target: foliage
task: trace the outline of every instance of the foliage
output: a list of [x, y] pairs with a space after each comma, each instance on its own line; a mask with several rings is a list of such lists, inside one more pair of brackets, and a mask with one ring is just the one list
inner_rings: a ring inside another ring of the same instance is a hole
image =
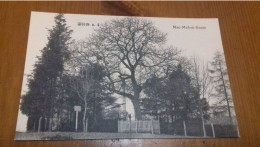
[[204, 104], [203, 105], [203, 111], [206, 117], [208, 117], [207, 113], [209, 106], [205, 99], [199, 99], [198, 93], [195, 89], [191, 83], [190, 76], [182, 70], [182, 66], [179, 64], [176, 70], [169, 74], [169, 77], [162, 79], [154, 77], [146, 81], [146, 87], [143, 92], [148, 96], [142, 100], [142, 104], [144, 108], [143, 113], [158, 117], [160, 116], [163, 120], [167, 122], [171, 122], [175, 121], [179, 119], [185, 120], [193, 118], [198, 118], [200, 113], [200, 103]]

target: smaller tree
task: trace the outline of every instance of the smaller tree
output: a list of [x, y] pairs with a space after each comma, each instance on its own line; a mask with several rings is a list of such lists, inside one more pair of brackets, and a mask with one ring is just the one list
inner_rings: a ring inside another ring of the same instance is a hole
[[104, 68], [101, 66], [97, 64], [90, 64], [82, 67], [81, 68], [78, 75], [72, 77], [71, 82], [71, 87], [73, 91], [77, 94], [78, 98], [82, 101], [84, 105], [83, 106], [84, 109], [83, 114], [83, 129], [86, 133], [87, 132], [88, 124], [88, 120], [92, 118], [92, 123], [93, 121], [97, 121], [97, 117], [102, 117], [101, 113], [103, 108], [104, 107], [114, 102], [114, 98], [110, 96], [110, 93], [106, 90], [102, 84], [103, 84], [103, 79], [105, 75]]
[[178, 65], [176, 71], [172, 72], [169, 77], [167, 83], [168, 96], [167, 96], [169, 103], [168, 102], [169, 109], [171, 113], [172, 120], [174, 119], [172, 114], [174, 114], [175, 118], [175, 120], [179, 118], [186, 120], [190, 117], [192, 117], [193, 111], [196, 111], [196, 106], [198, 99], [198, 94], [194, 89], [191, 84], [191, 80], [188, 74], [183, 71], [181, 65]]
[[212, 93], [213, 88], [212, 84], [212, 80], [210, 76], [209, 77], [208, 64], [206, 64], [202, 61], [199, 60], [199, 58], [193, 56], [191, 64], [192, 66], [191, 71], [191, 75], [194, 87], [195, 87], [195, 89], [199, 95], [200, 100], [199, 100], [198, 104], [199, 108], [199, 113], [201, 118], [203, 130], [204, 137], [206, 137], [206, 131], [204, 123], [205, 123], [204, 119], [207, 118], [205, 119], [209, 118], [209, 115], [206, 113], [204, 112], [207, 111], [209, 109], [209, 105], [207, 101], [207, 99], [209, 99]]
[[215, 85], [215, 93], [212, 95], [217, 98], [217, 102], [215, 104], [216, 111], [223, 112], [228, 112], [228, 114], [231, 124], [233, 121], [232, 122], [231, 108], [232, 100], [228, 77], [226, 65], [223, 53], [219, 52], [216, 52], [212, 62], [211, 61], [212, 69], [209, 70], [212, 78]]
[[200, 116], [200, 106], [203, 105], [201, 108], [205, 117], [207, 113], [209, 106], [205, 99], [199, 99], [199, 95], [198, 92], [192, 84], [190, 76], [184, 71], [181, 65], [178, 65], [173, 72], [169, 73], [169, 77], [163, 78], [154, 77], [146, 81], [145, 86], [144, 93], [147, 97], [142, 99], [143, 113], [148, 114], [152, 116], [158, 117], [159, 116], [167, 122], [173, 122], [180, 119], [185, 120], [192, 118], [196, 118]]
[[157, 119], [159, 119], [159, 117], [165, 117], [165, 106], [166, 108], [165, 93], [166, 93], [165, 88], [164, 79], [153, 76], [152, 78], [148, 79], [144, 85], [144, 93], [147, 97], [141, 99], [142, 113], [144, 115], [146, 114], [154, 117]]

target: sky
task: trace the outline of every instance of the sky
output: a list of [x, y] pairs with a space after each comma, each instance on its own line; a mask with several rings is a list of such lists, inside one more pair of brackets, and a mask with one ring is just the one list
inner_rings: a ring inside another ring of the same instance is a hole
[[[147, 17], [147, 19], [151, 20], [158, 29], [162, 32], [167, 33], [167, 45], [171, 45], [178, 48], [183, 50], [183, 56], [190, 57], [194, 56], [198, 57], [206, 62], [211, 61], [216, 51], [223, 51], [218, 19], [214, 18], [207, 19], [173, 18], [163, 18]], [[44, 48], [47, 43], [48, 29], [51, 29], [55, 24], [54, 17], [58, 14], [54, 13], [32, 12], [31, 14], [29, 34], [27, 49], [26, 58], [23, 81], [22, 87], [22, 91], [21, 95], [26, 93], [27, 89], [27, 75], [31, 73], [33, 69], [33, 66], [37, 60], [36, 57], [41, 55], [40, 51]], [[72, 14], [65, 14], [66, 21], [68, 26], [73, 30], [72, 38], [76, 40], [85, 39], [93, 33], [98, 27], [97, 25], [114, 18], [120, 18], [117, 16], [92, 15]], [[26, 128], [27, 116], [23, 115], [19, 110], [17, 125], [16, 131], [26, 132]], [[129, 111], [133, 109], [131, 102], [128, 99], [126, 107]], [[91, 26], [78, 26], [78, 22], [85, 23], [89, 23]]]

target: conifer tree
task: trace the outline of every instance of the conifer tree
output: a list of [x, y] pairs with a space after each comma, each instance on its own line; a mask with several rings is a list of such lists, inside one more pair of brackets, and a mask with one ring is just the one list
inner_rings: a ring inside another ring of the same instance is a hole
[[[44, 130], [50, 130], [51, 132], [53, 115], [58, 108], [55, 106], [57, 100], [63, 91], [59, 89], [63, 74], [64, 68], [64, 64], [69, 58], [69, 51], [68, 51], [70, 40], [70, 36], [72, 32], [66, 24], [66, 20], [62, 14], [60, 14], [55, 17], [54, 22], [55, 20], [55, 26], [51, 29], [47, 30], [49, 31], [48, 41], [46, 45], [42, 50], [42, 55], [38, 58], [38, 62], [34, 65], [34, 69], [31, 75], [31, 77], [28, 81], [28, 91], [23, 97], [21, 105], [21, 111], [29, 117], [33, 116], [37, 116], [39, 119], [38, 126], [40, 132], [42, 130], [41, 125], [42, 119], [44, 119]], [[35, 122], [31, 124], [35, 124]]]

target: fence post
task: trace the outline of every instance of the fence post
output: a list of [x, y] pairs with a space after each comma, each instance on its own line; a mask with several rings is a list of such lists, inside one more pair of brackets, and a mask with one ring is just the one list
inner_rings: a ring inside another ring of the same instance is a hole
[[138, 128], [137, 124], [138, 126], [137, 122], [138, 123], [137, 119], [135, 122], [136, 122], [136, 133], [139, 131], [137, 130]]
[[160, 121], [158, 116], [158, 121], [159, 133], [160, 135]]
[[118, 132], [120, 132], [120, 121], [118, 119]]
[[41, 123], [42, 117], [40, 117], [38, 127], [38, 132], [42, 131], [41, 130]]
[[185, 136], [187, 136], [186, 126], [185, 121], [183, 121], [184, 133]]
[[45, 118], [45, 123], [44, 132], [46, 130], [47, 126], [47, 118]]
[[212, 132], [213, 136], [214, 139], [215, 137], [215, 132], [213, 123], [211, 123]]
[[129, 121], [129, 133], [131, 133], [131, 118]]
[[151, 121], [152, 130], [152, 134], [154, 134], [153, 122], [153, 118]]
[[123, 123], [120, 119], [119, 122], [119, 128], [120, 132], [123, 132], [122, 127]]

